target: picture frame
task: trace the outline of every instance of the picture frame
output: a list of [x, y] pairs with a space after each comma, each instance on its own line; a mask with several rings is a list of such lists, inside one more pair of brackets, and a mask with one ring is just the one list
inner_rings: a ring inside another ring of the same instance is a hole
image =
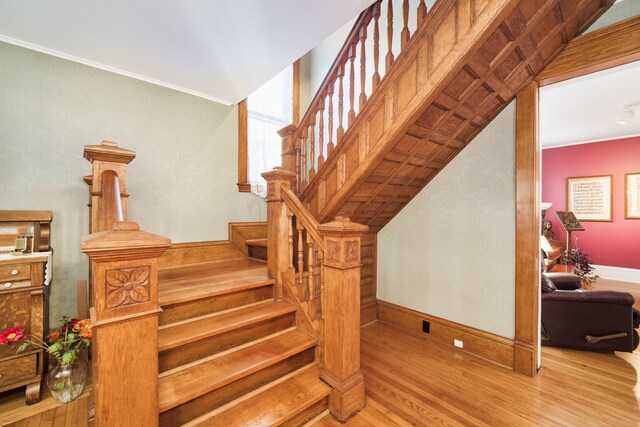
[[635, 173], [629, 173], [625, 174], [625, 219], [640, 219], [640, 171]]
[[613, 221], [612, 203], [613, 187], [613, 180], [612, 175], [601, 175], [595, 176], [571, 177], [567, 178], [567, 203], [566, 210], [573, 212], [579, 221], [587, 222], [591, 221], [600, 222], [609, 222]]

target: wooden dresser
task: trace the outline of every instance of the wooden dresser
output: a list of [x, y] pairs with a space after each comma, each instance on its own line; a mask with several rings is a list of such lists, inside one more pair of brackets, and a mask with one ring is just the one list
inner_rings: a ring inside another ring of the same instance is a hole
[[[25, 327], [25, 334], [34, 336], [42, 340], [48, 328], [48, 286], [51, 274], [49, 238], [50, 223], [52, 215], [50, 211], [0, 211], [0, 330], [21, 326]], [[17, 353], [17, 346], [0, 346], [0, 392], [26, 385], [26, 403], [31, 404], [40, 401], [43, 375], [46, 361], [44, 352], [37, 348], [29, 348], [21, 353]], [[25, 233], [34, 234], [34, 252], [20, 256], [7, 254], [12, 248], [16, 236]]]

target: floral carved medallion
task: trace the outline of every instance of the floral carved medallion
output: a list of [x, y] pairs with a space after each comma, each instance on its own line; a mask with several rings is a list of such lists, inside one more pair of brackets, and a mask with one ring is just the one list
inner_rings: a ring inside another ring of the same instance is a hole
[[358, 260], [359, 256], [359, 246], [358, 241], [347, 241], [345, 244], [345, 261], [354, 261]]
[[328, 240], [326, 243], [326, 260], [331, 261], [338, 261], [340, 260], [340, 256], [341, 248], [340, 242], [336, 241]]
[[150, 266], [132, 268], [117, 270], [106, 270], [107, 293], [106, 306], [107, 309], [148, 302], [150, 299], [149, 282]]

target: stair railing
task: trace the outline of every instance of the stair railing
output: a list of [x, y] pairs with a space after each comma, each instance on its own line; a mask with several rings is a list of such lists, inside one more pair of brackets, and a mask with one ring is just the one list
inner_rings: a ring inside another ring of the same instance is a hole
[[158, 315], [160, 311], [157, 300], [158, 291], [157, 258], [172, 244], [169, 239], [142, 231], [136, 223], [126, 221], [126, 200], [127, 165], [135, 156], [135, 152], [123, 149], [110, 141], [102, 144], [85, 146], [84, 157], [92, 163], [92, 174], [84, 179], [90, 190], [90, 234], [82, 238], [81, 249], [90, 258], [90, 313], [93, 330], [92, 349], [93, 400], [95, 405], [95, 426], [134, 425], [158, 426]]
[[[283, 139], [282, 168], [297, 173], [293, 188], [298, 195], [303, 192], [343, 138], [346, 131], [356, 120], [399, 54], [406, 48], [412, 33], [423, 24], [427, 15], [425, 0], [419, 0], [416, 8], [415, 19], [410, 21], [410, 1], [408, 0], [378, 0], [359, 16], [299, 124], [287, 126], [279, 133]], [[380, 67], [381, 55], [380, 48], [381, 40], [384, 45], [384, 68]], [[381, 19], [386, 25], [386, 31], [380, 34]], [[394, 12], [401, 25], [394, 25]], [[338, 178], [338, 185], [345, 180]], [[397, 10], [401, 11], [401, 22], [398, 14]]]
[[261, 175], [267, 180], [268, 264], [269, 275], [276, 280], [276, 298], [288, 300], [297, 307], [297, 323], [299, 328], [318, 339], [316, 358], [322, 369], [322, 377], [333, 389], [329, 402], [330, 412], [343, 422], [364, 406], [364, 383], [360, 367], [360, 260], [361, 236], [368, 230], [366, 226], [350, 222], [348, 218], [337, 217], [330, 223], [320, 224], [298, 198], [291, 187], [297, 177], [293, 172], [276, 168]]

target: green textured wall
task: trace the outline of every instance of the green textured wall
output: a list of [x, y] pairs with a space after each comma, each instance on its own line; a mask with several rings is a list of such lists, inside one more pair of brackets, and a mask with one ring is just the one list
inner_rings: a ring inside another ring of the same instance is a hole
[[137, 157], [128, 167], [129, 219], [138, 222], [144, 230], [166, 236], [175, 242], [227, 239], [227, 222], [264, 220], [266, 213], [264, 200], [254, 195], [237, 193], [237, 110], [214, 102], [8, 44], [0, 43], [0, 209], [36, 209], [53, 211], [52, 241], [54, 264], [50, 303], [51, 319], [55, 320], [62, 314], [76, 312], [75, 281], [86, 278], [87, 257], [79, 251], [81, 237], [88, 231], [87, 188], [81, 177], [90, 173], [90, 164], [82, 158], [84, 144], [99, 144], [103, 139], [116, 141], [123, 147], [136, 151]]

